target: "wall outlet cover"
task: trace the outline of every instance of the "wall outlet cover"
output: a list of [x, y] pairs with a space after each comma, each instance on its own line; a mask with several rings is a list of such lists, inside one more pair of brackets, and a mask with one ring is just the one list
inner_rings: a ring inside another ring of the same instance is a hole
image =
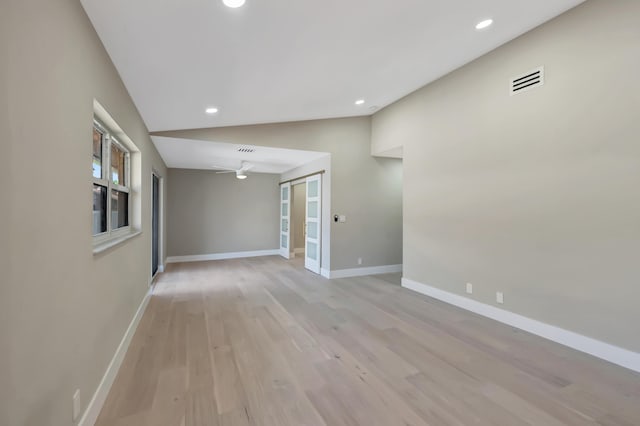
[[496, 292], [496, 302], [500, 304], [503, 304], [504, 302], [504, 297], [502, 292]]
[[473, 293], [473, 285], [471, 283], [467, 283], [466, 286], [466, 293], [471, 294]]

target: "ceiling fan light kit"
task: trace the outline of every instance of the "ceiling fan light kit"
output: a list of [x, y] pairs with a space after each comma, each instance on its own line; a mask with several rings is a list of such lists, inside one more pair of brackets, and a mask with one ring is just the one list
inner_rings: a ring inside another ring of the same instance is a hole
[[232, 8], [237, 8], [242, 6], [245, 4], [245, 0], [223, 0], [223, 2], [227, 7]]
[[253, 168], [255, 165], [246, 161], [242, 161], [240, 168], [236, 169], [218, 166], [213, 166], [214, 169], [221, 169], [215, 173], [219, 174], [230, 173], [235, 172], [237, 179], [243, 180], [247, 178], [247, 171]]

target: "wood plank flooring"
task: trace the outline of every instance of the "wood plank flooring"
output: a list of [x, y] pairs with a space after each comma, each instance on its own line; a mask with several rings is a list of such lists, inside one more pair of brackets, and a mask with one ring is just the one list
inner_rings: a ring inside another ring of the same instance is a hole
[[169, 265], [156, 283], [154, 293], [96, 425], [101, 426], [191, 426], [382, 425], [640, 425], [640, 375], [551, 342], [401, 288], [399, 274], [334, 280], [329, 281], [304, 270], [298, 261], [288, 261], [275, 257], [257, 258]]

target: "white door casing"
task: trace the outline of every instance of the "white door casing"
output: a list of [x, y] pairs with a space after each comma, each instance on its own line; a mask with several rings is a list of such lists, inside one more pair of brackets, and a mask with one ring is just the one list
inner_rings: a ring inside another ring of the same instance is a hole
[[320, 274], [321, 264], [321, 222], [322, 210], [321, 206], [322, 184], [322, 173], [306, 178], [306, 185], [305, 222], [306, 224], [305, 247], [305, 268], [315, 273]]
[[280, 255], [286, 259], [290, 259], [290, 224], [291, 202], [291, 186], [290, 182], [280, 185], [280, 236], [279, 247]]

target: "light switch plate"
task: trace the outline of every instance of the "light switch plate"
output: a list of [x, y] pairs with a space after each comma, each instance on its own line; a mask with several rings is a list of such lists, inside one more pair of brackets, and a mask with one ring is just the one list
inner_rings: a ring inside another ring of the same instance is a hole
[[344, 223], [348, 220], [347, 219], [345, 215], [340, 215], [339, 217], [339, 221], [340, 223]]

